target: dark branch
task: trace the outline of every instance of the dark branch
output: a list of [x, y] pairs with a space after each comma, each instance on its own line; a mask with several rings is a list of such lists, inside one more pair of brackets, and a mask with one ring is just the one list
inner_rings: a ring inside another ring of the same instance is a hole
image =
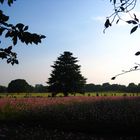
[[[105, 27], [103, 31], [105, 34], [105, 30], [112, 25], [115, 21], [116, 19], [116, 24], [120, 21], [126, 22], [126, 23], [135, 25], [135, 29], [137, 29], [138, 28], [140, 24], [138, 19], [137, 18], [135, 14], [133, 15], [132, 16], [131, 11], [135, 8], [137, 1], [138, 0], [114, 0], [116, 1], [111, 0], [109, 1], [113, 4], [114, 10], [114, 11], [111, 15], [107, 17], [107, 19], [105, 23]], [[132, 21], [134, 22], [129, 22], [125, 20], [124, 20], [120, 14], [122, 13], [127, 14], [128, 14], [130, 18], [130, 20], [128, 21]], [[137, 30], [134, 30], [132, 27], [133, 31], [132, 29], [130, 33], [132, 33]], [[109, 20], [108, 24], [106, 24], [108, 19], [108, 22]], [[137, 23], [137, 27], [136, 25]]]
[[115, 80], [116, 78], [117, 77], [121, 75], [123, 75], [127, 73], [140, 70], [140, 64], [136, 63], [134, 64], [136, 65], [128, 70], [122, 70], [122, 73], [118, 74], [111, 78], [111, 80]]

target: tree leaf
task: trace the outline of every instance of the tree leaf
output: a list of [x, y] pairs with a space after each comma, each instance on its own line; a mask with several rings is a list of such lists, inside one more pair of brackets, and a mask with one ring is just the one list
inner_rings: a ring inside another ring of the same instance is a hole
[[24, 31], [28, 30], [29, 27], [27, 26], [25, 26]]
[[24, 26], [24, 24], [20, 23], [19, 23], [15, 26], [21, 31], [22, 31]]
[[111, 80], [115, 80], [116, 77], [112, 77]]
[[10, 47], [4, 49], [4, 53], [5, 52], [8, 54], [10, 54], [12, 49], [12, 46], [8, 46]]
[[120, 6], [120, 9], [123, 11], [125, 11], [125, 8], [122, 6]]
[[8, 37], [10, 37], [10, 31], [8, 31], [5, 35], [6, 39]]
[[116, 0], [113, 0], [113, 3], [116, 4]]
[[16, 45], [17, 43], [17, 36], [15, 35], [12, 40], [13, 40], [13, 44]]
[[119, 18], [116, 22], [117, 25], [120, 20], [119, 21]]
[[140, 55], [140, 51], [139, 51], [135, 53], [136, 56]]
[[8, 0], [8, 4], [10, 7], [12, 3], [13, 5], [13, 0]]
[[42, 39], [47, 37], [45, 35], [41, 35], [40, 38]]
[[18, 60], [14, 60], [15, 65], [16, 64], [19, 64]]
[[125, 21], [129, 24], [138, 24], [137, 21], [133, 20]]
[[130, 34], [131, 34], [137, 30], [138, 26], [135, 26], [135, 28], [134, 26], [130, 32]]
[[4, 0], [0, 0], [0, 4], [1, 2], [3, 5]]
[[5, 29], [4, 28], [0, 28], [0, 37]]
[[10, 63], [12, 61], [10, 57], [8, 60], [7, 58], [7, 63]]
[[138, 22], [139, 22], [139, 20], [136, 16], [136, 14], [134, 14], [134, 20]]
[[104, 25], [106, 29], [107, 28], [110, 26], [111, 26], [111, 24], [109, 20], [110, 19], [107, 19]]

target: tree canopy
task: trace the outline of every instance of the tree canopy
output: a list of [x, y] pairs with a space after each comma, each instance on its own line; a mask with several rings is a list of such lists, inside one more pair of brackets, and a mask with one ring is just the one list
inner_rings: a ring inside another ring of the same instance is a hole
[[25, 93], [30, 92], [31, 88], [31, 86], [25, 81], [27, 80], [21, 79], [15, 79], [17, 80], [13, 80], [9, 83], [8, 88], [8, 92], [11, 93]]
[[[10, 38], [12, 43], [7, 47], [1, 47], [0, 45], [0, 58], [2, 59], [6, 59], [7, 61], [7, 63], [11, 63], [12, 65], [17, 64], [19, 63], [17, 57], [17, 53], [12, 51], [13, 47], [14, 46], [16, 45], [18, 40], [22, 41], [21, 42], [26, 44], [26, 45], [34, 43], [35, 44], [41, 43], [42, 39], [46, 38], [44, 37], [46, 36], [34, 33], [30, 33], [29, 30], [28, 32], [29, 26], [25, 25], [22, 23], [18, 23], [15, 25], [9, 23], [9, 19], [10, 17], [4, 14], [4, 13], [1, 9], [0, 11], [0, 36], [5, 36], [5, 38]], [[15, 0], [0, 0], [0, 4], [2, 4], [6, 1], [9, 6], [11, 6]], [[2, 43], [1, 39], [0, 42], [1, 43]]]
[[53, 71], [52, 69], [51, 77], [49, 78], [47, 83], [49, 84], [48, 90], [53, 93], [53, 97], [54, 96], [58, 93], [64, 93], [65, 96], [69, 95], [67, 94], [69, 93], [84, 92], [84, 86], [86, 82], [86, 80], [81, 74], [80, 69], [80, 65], [76, 64], [78, 61], [76, 57], [73, 57], [73, 54], [70, 52], [64, 52], [64, 53], [60, 55], [54, 63], [54, 65], [52, 65]]

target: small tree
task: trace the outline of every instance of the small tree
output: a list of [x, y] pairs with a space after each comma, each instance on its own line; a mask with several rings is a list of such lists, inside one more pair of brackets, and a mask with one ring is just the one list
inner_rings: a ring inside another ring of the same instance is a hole
[[81, 75], [80, 68], [82, 66], [75, 64], [78, 62], [77, 58], [72, 56], [73, 54], [70, 52], [64, 52], [61, 56], [57, 58], [57, 61], [55, 61], [53, 67], [52, 65], [53, 70], [51, 74], [51, 76], [48, 80], [49, 87], [48, 88], [51, 93], [52, 91], [52, 96], [54, 96], [58, 93], [62, 93], [65, 95], [63, 96], [68, 96], [68, 93], [72, 93], [73, 94], [77, 92], [79, 93], [83, 93], [84, 92], [84, 88], [86, 81], [86, 79]]
[[32, 87], [23, 79], [15, 79], [17, 80], [13, 80], [9, 83], [8, 88], [8, 92], [11, 93], [25, 93], [30, 92], [30, 91]]

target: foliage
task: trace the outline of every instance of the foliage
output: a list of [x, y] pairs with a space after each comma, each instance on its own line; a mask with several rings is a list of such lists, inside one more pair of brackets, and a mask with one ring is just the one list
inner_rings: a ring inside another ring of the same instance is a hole
[[[10, 38], [12, 42], [12, 44], [8, 46], [10, 47], [4, 48], [5, 47], [1, 48], [0, 49], [0, 58], [2, 59], [6, 59], [7, 61], [7, 63], [11, 63], [12, 65], [17, 64], [19, 63], [17, 59], [17, 53], [12, 50], [15, 45], [17, 44], [18, 40], [21, 41], [21, 42], [27, 44], [25, 45], [31, 44], [33, 43], [37, 45], [39, 43], [41, 43], [42, 39], [46, 38], [45, 37], [44, 35], [40, 35], [35, 33], [30, 33], [28, 30], [29, 27], [25, 25], [22, 23], [18, 23], [15, 25], [12, 24], [8, 22], [9, 20], [9, 16], [5, 15], [1, 9], [0, 11], [0, 36], [5, 36], [5, 38]], [[11, 5], [12, 4], [14, 0], [8, 0], [7, 2], [10, 7]], [[0, 0], [0, 3], [3, 4], [5, 0]], [[2, 42], [1, 40], [0, 43]]]
[[41, 85], [43, 84], [36, 84], [34, 88], [33, 87], [33, 92], [38, 93], [47, 93], [48, 91], [48, 87], [46, 86]]
[[65, 52], [59, 57], [58, 57], [56, 61], [55, 60], [53, 67], [52, 65], [53, 70], [51, 74], [51, 76], [48, 80], [49, 88], [48, 86], [49, 91], [53, 93], [53, 97], [54, 96], [58, 93], [64, 93], [65, 96], [69, 95], [67, 94], [69, 93], [84, 92], [84, 86], [86, 82], [86, 80], [81, 74], [80, 69], [80, 65], [75, 64], [78, 62], [77, 58], [73, 57], [71, 52]]
[[[103, 32], [105, 33], [105, 30], [110, 27], [111, 27], [114, 22], [116, 22], [117, 25], [120, 22], [118, 21], [122, 21], [130, 25], [133, 25], [132, 29], [130, 30], [130, 34], [134, 33], [140, 26], [140, 22], [135, 13], [133, 15], [131, 12], [135, 7], [137, 3], [137, 0], [111, 0], [109, 1], [113, 4], [113, 8], [114, 12], [111, 15], [107, 17], [104, 25], [105, 28]], [[135, 66], [134, 66], [128, 70], [123, 70], [122, 73], [120, 73], [112, 77], [111, 79], [114, 80], [119, 76], [125, 74], [129, 72], [140, 70], [140, 64], [135, 63]], [[127, 16], [131, 19], [127, 20], [124, 20], [123, 18], [123, 14], [129, 15]], [[140, 51], [139, 51], [135, 53], [136, 56], [140, 55]]]
[[[116, 96], [122, 96], [116, 93], [123, 93], [121, 94], [127, 93], [136, 93], [138, 95], [140, 92], [140, 84], [137, 85], [133, 83], [129, 83], [128, 86], [116, 84], [104, 83], [102, 85], [96, 84], [98, 85], [94, 84], [90, 83], [91, 84], [85, 84], [84, 89], [85, 93], [74, 93], [74, 95], [84, 95], [89, 96], [90, 94], [94, 96], [96, 96], [93, 94], [99, 93], [99, 96], [104, 96], [105, 93], [107, 97], [108, 96], [114, 96], [112, 95], [116, 94]], [[21, 87], [19, 92], [18, 93], [18, 94], [13, 92], [17, 92], [17, 86], [13, 86], [13, 90], [12, 88], [13, 93], [6, 93], [8, 92], [8, 88], [3, 86], [0, 86], [0, 91], [1, 95], [0, 96], [15, 97], [21, 98], [24, 97], [47, 97], [52, 95], [52, 94], [48, 92], [48, 86], [44, 86], [39, 84], [38, 86], [38, 84], [34, 86], [36, 87], [30, 86], [26, 92], [25, 91], [23, 87]], [[63, 97], [63, 93], [61, 93], [59, 94], [56, 95], [60, 97]], [[130, 85], [134, 85], [135, 88], [131, 88], [133, 87]], [[27, 93], [25, 93], [27, 92], [31, 92], [29, 94]], [[73, 95], [73, 93], [68, 95]], [[126, 95], [130, 96], [128, 94]], [[12, 81], [9, 83], [10, 84]], [[16, 80], [18, 80], [17, 78]], [[3, 93], [5, 94], [2, 94]]]
[[13, 80], [9, 83], [8, 88], [8, 92], [11, 93], [25, 93], [30, 92], [31, 88], [32, 88], [25, 80], [21, 79], [15, 79], [17, 80]]
[[5, 86], [1, 86], [0, 84], [0, 93], [4, 93], [7, 92], [7, 88]]
[[[139, 26], [140, 25], [139, 20], [136, 15], [137, 14], [131, 14], [131, 11], [135, 8], [137, 1], [138, 0], [110, 0], [110, 1], [113, 5], [114, 12], [109, 16], [107, 18], [104, 25], [105, 26], [104, 33], [105, 33], [106, 28], [111, 27], [109, 26], [113, 26], [112, 25], [116, 20], [116, 24], [118, 24], [120, 20], [126, 22], [127, 24], [131, 24], [134, 25], [130, 32], [130, 34], [131, 34], [137, 30]], [[127, 20], [127, 21], [122, 18], [122, 14], [126, 14], [129, 15], [130, 19], [131, 20]]]

